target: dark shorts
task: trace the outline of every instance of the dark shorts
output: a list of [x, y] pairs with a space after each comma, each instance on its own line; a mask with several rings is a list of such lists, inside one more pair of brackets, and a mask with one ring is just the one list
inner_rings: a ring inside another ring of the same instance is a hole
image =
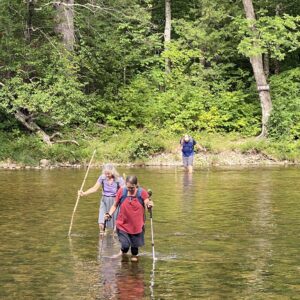
[[133, 247], [138, 248], [144, 245], [144, 229], [141, 233], [135, 234], [129, 234], [121, 230], [117, 229], [117, 232], [119, 240], [123, 249]]

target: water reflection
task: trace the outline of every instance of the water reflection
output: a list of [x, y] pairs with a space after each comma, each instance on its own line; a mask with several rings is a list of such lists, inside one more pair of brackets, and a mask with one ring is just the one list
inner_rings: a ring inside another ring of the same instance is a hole
[[158, 258], [155, 258], [154, 260], [153, 258], [152, 264], [152, 268], [150, 278], [150, 283], [149, 287], [150, 291], [150, 296], [151, 300], [154, 300], [155, 298], [154, 289], [155, 291], [155, 274], [156, 260]]
[[193, 186], [193, 173], [188, 173], [184, 172], [183, 175], [183, 189], [185, 192], [189, 192]]
[[259, 180], [257, 182], [255, 191], [254, 214], [253, 212], [252, 223], [253, 233], [255, 234], [254, 243], [250, 256], [254, 266], [254, 270], [249, 274], [248, 283], [248, 293], [251, 294], [255, 293], [259, 294], [259, 292], [267, 288], [265, 281], [270, 272], [270, 268], [272, 256], [272, 233], [275, 227], [273, 218], [272, 205], [272, 192], [273, 188], [272, 179], [272, 173], [268, 172], [260, 172]]
[[100, 261], [100, 268], [99, 272], [101, 280], [102, 287], [98, 287], [103, 291], [103, 299], [113, 299], [124, 300], [133, 299], [138, 300], [145, 299], [144, 270], [142, 265], [138, 262], [130, 262], [130, 255], [123, 257], [106, 256], [105, 254], [109, 253], [111, 254], [115, 251], [117, 240], [111, 235], [109, 235], [99, 239], [99, 254], [98, 258]]

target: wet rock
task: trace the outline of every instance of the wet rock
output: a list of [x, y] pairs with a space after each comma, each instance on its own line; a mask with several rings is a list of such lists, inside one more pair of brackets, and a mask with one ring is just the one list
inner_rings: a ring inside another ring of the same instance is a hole
[[9, 164], [5, 163], [1, 163], [0, 167], [5, 169], [9, 168]]
[[40, 167], [45, 168], [45, 167], [49, 167], [51, 163], [50, 160], [45, 159], [41, 159], [40, 162]]

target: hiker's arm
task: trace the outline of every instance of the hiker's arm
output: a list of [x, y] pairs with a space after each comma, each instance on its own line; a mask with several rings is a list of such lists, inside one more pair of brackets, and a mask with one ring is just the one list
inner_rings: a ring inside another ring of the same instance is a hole
[[81, 196], [86, 196], [95, 192], [98, 191], [99, 187], [100, 189], [101, 183], [100, 185], [99, 181], [97, 181], [94, 186], [90, 188], [86, 191], [85, 192], [83, 191], [78, 191], [78, 194]]
[[113, 205], [111, 207], [108, 213], [106, 213], [104, 217], [106, 221], [107, 220], [110, 220], [112, 216], [116, 210], [118, 205], [118, 203], [116, 200]]
[[179, 142], [179, 145], [176, 147], [177, 151], [181, 151], [182, 149], [183, 139], [181, 138]]

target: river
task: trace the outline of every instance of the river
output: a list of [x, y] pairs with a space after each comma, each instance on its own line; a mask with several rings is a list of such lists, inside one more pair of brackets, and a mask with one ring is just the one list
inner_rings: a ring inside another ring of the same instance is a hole
[[[0, 170], [0, 223], [1, 229], [0, 246], [1, 262], [0, 285], [0, 299], [210, 299], [300, 299], [300, 171], [298, 167], [213, 169], [198, 170], [188, 175], [178, 168], [150, 168], [120, 169], [121, 173], [137, 175], [141, 186], [152, 189], [155, 206], [153, 210], [153, 224], [156, 261], [152, 259], [150, 220], [148, 214], [146, 222], [146, 245], [142, 248], [138, 264], [110, 257], [119, 252], [118, 240], [110, 234], [100, 239], [98, 233], [97, 218], [99, 202], [99, 193], [81, 198], [75, 215], [71, 238], [67, 236], [73, 209], [86, 169], [25, 170]], [[96, 183], [100, 170], [91, 169], [84, 190]]]

